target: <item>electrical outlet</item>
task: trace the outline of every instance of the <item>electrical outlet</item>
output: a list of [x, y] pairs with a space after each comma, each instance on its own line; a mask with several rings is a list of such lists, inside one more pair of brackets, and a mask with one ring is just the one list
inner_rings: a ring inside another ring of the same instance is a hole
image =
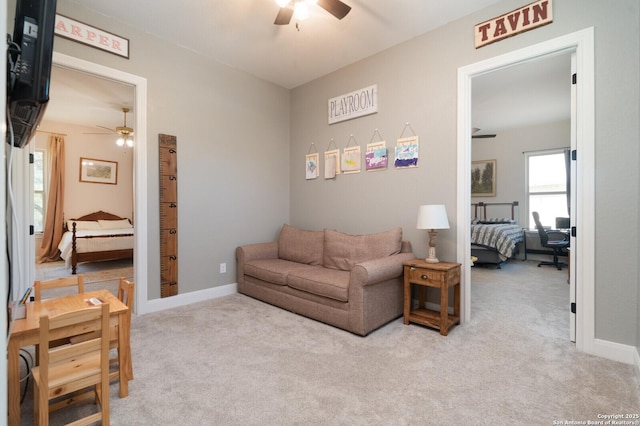
[[223, 274], [221, 273], [226, 273], [226, 263], [221, 263], [220, 266], [220, 273]]

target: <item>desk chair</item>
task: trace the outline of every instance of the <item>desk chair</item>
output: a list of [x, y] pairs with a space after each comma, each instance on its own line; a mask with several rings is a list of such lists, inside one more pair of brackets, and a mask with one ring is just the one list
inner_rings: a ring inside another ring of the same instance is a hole
[[[89, 424], [99, 421], [104, 425], [109, 425], [109, 367], [108, 363], [109, 341], [109, 304], [77, 310], [51, 317], [44, 315], [40, 316], [39, 349], [40, 364], [32, 370], [34, 381], [34, 395], [35, 425], [49, 425], [49, 413], [77, 403], [93, 395], [101, 410], [79, 420], [75, 424]], [[49, 344], [52, 340], [64, 337], [69, 339], [77, 334], [89, 332], [96, 333], [96, 337], [76, 345], [66, 345], [49, 348]], [[95, 386], [94, 391], [78, 395], [77, 392], [90, 386]], [[70, 394], [72, 396], [61, 401], [57, 399]], [[55, 402], [50, 405], [50, 400], [56, 398]]]
[[42, 300], [42, 292], [59, 288], [77, 286], [77, 293], [81, 294], [85, 292], [84, 285], [84, 274], [79, 274], [74, 276], [68, 277], [58, 278], [50, 280], [44, 281], [40, 281], [36, 280], [34, 283], [35, 295], [35, 300], [38, 301]]
[[541, 244], [542, 246], [553, 250], [553, 262], [543, 261], [538, 264], [538, 268], [543, 265], [555, 266], [558, 270], [562, 270], [562, 266], [567, 266], [566, 263], [560, 263], [557, 256], [564, 254], [564, 250], [568, 248], [570, 244], [569, 237], [565, 232], [554, 230], [545, 230], [540, 221], [538, 212], [532, 212], [532, 213], [540, 239]]

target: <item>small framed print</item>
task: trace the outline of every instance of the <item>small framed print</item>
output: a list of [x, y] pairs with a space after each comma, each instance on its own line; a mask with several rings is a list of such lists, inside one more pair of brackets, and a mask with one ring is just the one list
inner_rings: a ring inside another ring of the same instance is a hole
[[79, 178], [80, 182], [111, 184], [117, 185], [117, 175], [118, 163], [116, 162], [80, 157], [80, 174]]
[[496, 159], [486, 160], [472, 161], [471, 174], [471, 196], [475, 197], [482, 196], [486, 196], [491, 197], [496, 196]]
[[317, 178], [319, 175], [319, 153], [313, 153], [311, 154], [307, 154], [305, 160], [305, 176], [307, 180]]

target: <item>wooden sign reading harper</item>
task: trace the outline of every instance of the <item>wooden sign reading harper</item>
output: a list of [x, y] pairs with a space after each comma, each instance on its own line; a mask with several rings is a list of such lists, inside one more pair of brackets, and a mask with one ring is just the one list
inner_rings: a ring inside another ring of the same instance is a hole
[[362, 116], [372, 114], [377, 112], [378, 105], [377, 98], [377, 85], [373, 85], [368, 87], [336, 97], [329, 99], [328, 104], [328, 124], [332, 124], [343, 121]]
[[129, 40], [108, 32], [72, 19], [60, 14], [56, 14], [55, 25], [54, 31], [56, 35], [84, 44], [127, 58], [129, 58]]
[[552, 5], [552, 0], [541, 0], [508, 13], [476, 25], [475, 28], [475, 47], [478, 48], [503, 39], [553, 22]]

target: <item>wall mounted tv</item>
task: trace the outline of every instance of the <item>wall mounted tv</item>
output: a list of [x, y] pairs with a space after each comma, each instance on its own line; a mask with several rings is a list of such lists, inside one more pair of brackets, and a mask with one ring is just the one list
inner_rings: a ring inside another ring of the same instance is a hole
[[43, 116], [49, 99], [49, 91], [52, 61], [56, 5], [56, 0], [17, 0], [13, 38], [9, 46], [7, 62], [8, 66], [7, 75], [7, 108], [9, 121], [7, 125], [7, 143], [11, 144], [11, 132], [9, 126], [13, 129], [13, 145], [22, 148], [31, 140], [37, 127]]

